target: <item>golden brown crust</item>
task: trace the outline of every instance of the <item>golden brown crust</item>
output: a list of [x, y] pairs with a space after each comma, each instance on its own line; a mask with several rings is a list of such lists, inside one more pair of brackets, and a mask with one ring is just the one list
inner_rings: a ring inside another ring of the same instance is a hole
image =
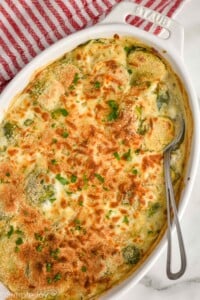
[[[185, 114], [190, 118], [186, 94], [180, 85], [179, 81], [166, 62], [152, 49], [131, 38], [120, 38], [116, 35], [114, 39], [94, 40], [77, 48], [37, 73], [25, 90], [15, 99], [0, 126], [1, 155], [0, 166], [0, 206], [1, 210], [0, 229], [1, 234], [0, 267], [0, 278], [14, 294], [13, 299], [44, 299], [47, 295], [53, 299], [56, 293], [60, 299], [90, 299], [110, 288], [136, 269], [150, 253], [164, 231], [166, 220], [166, 210], [163, 171], [163, 149], [170, 142], [174, 135], [173, 119], [177, 116], [180, 103]], [[177, 199], [182, 186], [182, 177], [191, 131], [188, 127], [188, 132], [184, 141], [179, 149], [173, 153], [172, 172]]]

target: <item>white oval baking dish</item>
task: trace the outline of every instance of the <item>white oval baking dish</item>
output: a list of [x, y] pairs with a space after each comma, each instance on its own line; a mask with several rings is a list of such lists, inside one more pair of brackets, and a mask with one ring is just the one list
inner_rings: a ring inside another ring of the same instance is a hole
[[[12, 99], [18, 93], [28, 84], [35, 71], [60, 57], [66, 52], [70, 51], [80, 44], [85, 42], [90, 39], [96, 38], [110, 37], [117, 33], [119, 36], [132, 36], [141, 40], [145, 43], [153, 47], [160, 52], [162, 56], [166, 58], [180, 78], [188, 94], [190, 106], [192, 112], [194, 124], [194, 129], [191, 147], [191, 152], [189, 160], [187, 172], [185, 178], [185, 187], [182, 192], [178, 211], [179, 217], [181, 217], [189, 200], [197, 170], [199, 158], [200, 132], [199, 110], [197, 98], [183, 61], [183, 39], [184, 35], [183, 28], [173, 20], [156, 12], [130, 2], [123, 1], [115, 7], [109, 15], [98, 25], [83, 30], [73, 34], [59, 41], [44, 51], [34, 59], [13, 79], [0, 96], [0, 118], [2, 118]], [[159, 257], [167, 242], [165, 235], [152, 253], [135, 273], [126, 280], [105, 294], [100, 298], [106, 300], [111, 299], [122, 299], [124, 294], [129, 288], [134, 286], [147, 272]], [[135, 15], [139, 16], [165, 28], [165, 36], [168, 35], [165, 39], [127, 24], [125, 19], [129, 15]], [[0, 287], [0, 291], [1, 299], [5, 299], [7, 293], [3, 287]]]

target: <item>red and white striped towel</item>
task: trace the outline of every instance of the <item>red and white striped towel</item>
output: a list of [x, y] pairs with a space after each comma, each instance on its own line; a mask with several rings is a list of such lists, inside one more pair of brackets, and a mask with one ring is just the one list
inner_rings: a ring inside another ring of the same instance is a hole
[[[104, 17], [112, 8], [115, 4], [121, 2], [121, 0], [1, 0], [0, 3], [0, 93], [6, 85], [17, 73], [25, 65], [34, 57], [44, 49], [58, 40], [76, 31], [92, 25], [96, 23]], [[170, 17], [176, 12], [186, 0], [132, 0], [132, 1], [160, 12]], [[149, 31], [151, 24], [137, 17], [132, 17], [128, 21], [134, 25]]]

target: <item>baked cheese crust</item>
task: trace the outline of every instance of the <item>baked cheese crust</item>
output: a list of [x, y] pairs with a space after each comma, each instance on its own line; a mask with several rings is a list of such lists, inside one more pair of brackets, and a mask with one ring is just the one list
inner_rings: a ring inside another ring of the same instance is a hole
[[[20, 299], [83, 300], [95, 298], [128, 276], [139, 267], [156, 245], [165, 229], [166, 221], [166, 210], [163, 168], [163, 149], [173, 138], [175, 133], [174, 120], [181, 110], [187, 119], [191, 118], [185, 92], [177, 77], [170, 67], [155, 50], [132, 38], [115, 35], [114, 38], [90, 40], [37, 72], [26, 88], [13, 100], [0, 126], [0, 279], [12, 292], [10, 299]], [[183, 176], [188, 154], [188, 146], [191, 134], [191, 125], [180, 147], [172, 153], [171, 174], [178, 202], [179, 195], [182, 188]]]

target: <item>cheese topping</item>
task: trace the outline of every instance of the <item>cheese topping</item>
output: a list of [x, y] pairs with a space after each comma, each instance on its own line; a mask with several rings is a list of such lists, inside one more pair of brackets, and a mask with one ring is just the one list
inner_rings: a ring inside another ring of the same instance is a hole
[[[68, 53], [39, 72], [11, 105], [0, 125], [0, 226], [1, 232], [0, 279], [13, 293], [13, 299], [62, 299], [79, 300], [92, 299], [123, 279], [137, 268], [152, 250], [163, 232], [166, 222], [166, 210], [163, 168], [163, 149], [173, 138], [175, 133], [174, 120], [182, 105], [182, 111], [186, 107], [183, 90], [180, 86], [178, 79], [169, 66], [154, 50], [131, 38], [114, 36], [113, 38], [92, 40]], [[173, 154], [171, 172], [176, 195], [180, 192], [186, 154], [187, 135], [180, 147]]]

